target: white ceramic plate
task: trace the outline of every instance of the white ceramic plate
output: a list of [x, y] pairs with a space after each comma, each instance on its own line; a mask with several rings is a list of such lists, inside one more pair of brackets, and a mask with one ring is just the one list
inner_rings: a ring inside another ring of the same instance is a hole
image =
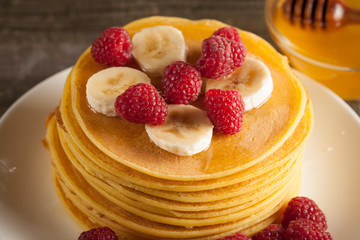
[[[76, 240], [82, 230], [68, 215], [61, 205], [52, 187], [49, 157], [41, 142], [45, 132], [45, 118], [58, 104], [62, 91], [64, 82], [69, 71], [67, 69], [47, 79], [29, 91], [13, 104], [3, 116], [0, 121], [0, 240]], [[360, 173], [360, 120], [354, 111], [333, 93], [307, 77], [298, 73], [308, 90], [314, 106], [315, 118], [315, 124], [313, 132], [306, 149], [303, 171], [303, 179], [302, 194], [315, 200], [327, 215], [330, 231], [335, 239], [350, 240], [360, 239], [360, 233], [357, 228], [360, 224]]]

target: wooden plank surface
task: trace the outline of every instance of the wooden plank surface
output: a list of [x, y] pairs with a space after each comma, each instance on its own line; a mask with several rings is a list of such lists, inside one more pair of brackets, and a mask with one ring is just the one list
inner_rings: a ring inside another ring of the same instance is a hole
[[[117, 0], [98, 1], [92, 0], [0, 0], [0, 117], [12, 103], [34, 85], [55, 73], [74, 64], [79, 55], [89, 46], [102, 30], [110, 26], [123, 25], [131, 21], [142, 17], [155, 15], [176, 16], [192, 19], [213, 18], [252, 32], [273, 43], [269, 37], [264, 20], [264, 0], [182, 0], [158, 0], [154, 1], [140, 0], [125, 1]], [[360, 101], [347, 102], [360, 115]]]

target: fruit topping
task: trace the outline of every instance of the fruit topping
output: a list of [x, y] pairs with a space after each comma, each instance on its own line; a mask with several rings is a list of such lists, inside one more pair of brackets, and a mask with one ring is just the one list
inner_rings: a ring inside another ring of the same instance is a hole
[[213, 89], [228, 89], [237, 90], [242, 97], [245, 104], [245, 111], [248, 111], [254, 108], [260, 107], [261, 105], [269, 99], [273, 90], [273, 83], [270, 71], [264, 63], [254, 58], [247, 57], [244, 62], [242, 66], [236, 70], [232, 74], [216, 79], [208, 79], [206, 86], [206, 90]]
[[124, 119], [134, 123], [145, 124], [159, 125], [163, 123], [168, 113], [167, 105], [164, 99], [160, 95], [157, 91], [154, 86], [148, 83], [138, 83], [138, 84], [130, 86], [127, 90], [116, 98], [115, 105], [115, 109], [118, 114]]
[[241, 38], [239, 33], [237, 29], [233, 27], [223, 27], [214, 32], [212, 36], [218, 36], [223, 37], [231, 41], [236, 42], [240, 44], [240, 47], [237, 46], [237, 47], [234, 53], [236, 55], [240, 55], [234, 57], [235, 61], [234, 63], [236, 67], [240, 67], [247, 52], [247, 49], [244, 43]]
[[171, 26], [156, 26], [152, 27], [145, 28], [135, 34], [132, 39], [133, 46], [133, 55], [136, 60], [140, 66], [144, 71], [150, 75], [157, 76], [161, 76], [166, 66], [170, 64], [175, 61], [185, 61], [186, 57], [186, 47], [184, 38], [182, 32], [176, 28]]
[[112, 230], [108, 227], [100, 227], [98, 228], [94, 228], [90, 230], [82, 232], [79, 237], [78, 240], [118, 240], [118, 238], [114, 231]]
[[243, 120], [244, 108], [244, 103], [241, 96], [238, 91], [234, 90], [211, 89], [205, 93], [205, 106], [208, 116], [213, 124], [215, 129], [221, 133], [231, 135], [236, 133], [240, 131], [242, 124]]
[[306, 197], [295, 197], [289, 202], [284, 214], [282, 222], [283, 227], [286, 228], [288, 225], [290, 221], [302, 218], [311, 220], [317, 223], [322, 229], [326, 230], [327, 228], [327, 222], [324, 214], [320, 209], [316, 203], [312, 200]]
[[196, 100], [201, 90], [202, 80], [199, 73], [196, 68], [189, 64], [181, 61], [176, 61], [166, 67], [162, 77], [162, 85], [163, 93], [167, 103], [178, 104], [187, 104], [192, 101]]
[[240, 43], [244, 43], [243, 42], [241, 38], [237, 29], [233, 27], [223, 27], [214, 32], [212, 36], [218, 36], [226, 38], [226, 39]]
[[132, 54], [132, 43], [130, 39], [129, 35], [125, 29], [118, 27], [110, 27], [102, 32], [98, 38], [93, 42], [91, 49], [91, 53], [95, 61], [101, 64], [105, 64], [111, 66], [122, 66], [129, 62], [131, 58]]
[[214, 32], [212, 36], [204, 40], [202, 44], [202, 54], [197, 64], [198, 69], [203, 77], [216, 79], [230, 74], [237, 68], [238, 68], [243, 64], [247, 51], [247, 49], [244, 44], [240, 36], [238, 31], [233, 27], [223, 27]]
[[217, 78], [225, 76], [233, 72], [237, 68], [241, 66], [245, 58], [246, 52], [246, 48], [241, 44], [223, 37], [217, 36], [213, 36], [206, 39], [202, 43], [202, 54], [200, 58], [197, 63], [197, 67], [202, 76], [206, 78]]
[[154, 126], [147, 124], [145, 127], [147, 133], [151, 140], [159, 147], [169, 152], [182, 156], [190, 156], [200, 152], [208, 148], [211, 142], [213, 131], [213, 126], [207, 116], [206, 112], [200, 109], [190, 105], [176, 104], [168, 105], [168, 115], [164, 123], [158, 126]]
[[111, 67], [96, 73], [89, 78], [86, 87], [86, 96], [89, 104], [95, 111], [103, 114], [109, 116], [115, 116], [117, 115], [114, 107], [114, 103], [117, 97], [121, 94], [130, 86], [141, 82], [145, 82], [150, 83], [150, 78], [144, 73], [138, 70], [132, 68], [126, 67]]
[[206, 78], [217, 78], [222, 77], [229, 74], [234, 71], [235, 68], [234, 65], [231, 41], [221, 37], [212, 37], [205, 39], [202, 43], [202, 54], [200, 58], [197, 63], [197, 67], [202, 76]]
[[233, 56], [234, 71], [237, 68], [241, 67], [244, 61], [246, 56], [247, 50], [243, 43], [239, 43], [234, 41], [231, 41], [231, 48]]

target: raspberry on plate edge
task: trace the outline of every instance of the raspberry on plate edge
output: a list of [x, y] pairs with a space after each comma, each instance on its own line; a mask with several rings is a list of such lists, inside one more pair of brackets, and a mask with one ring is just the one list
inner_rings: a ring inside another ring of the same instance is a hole
[[108, 227], [97, 227], [99, 228], [94, 228], [87, 231], [82, 232], [78, 238], [78, 240], [97, 240], [101, 239], [114, 240], [118, 240], [118, 238], [114, 231]]
[[309, 239], [310, 240], [331, 240], [333, 239], [329, 232], [326, 232], [326, 230], [324, 230], [322, 225], [309, 219], [299, 218], [300, 219], [293, 220], [289, 223], [285, 231], [284, 238], [284, 240], [295, 240], [293, 239], [305, 240]]
[[301, 218], [303, 218], [311, 220], [321, 225], [324, 230], [328, 229], [327, 228], [327, 222], [325, 216], [325, 215], [315, 202], [311, 199], [307, 197], [299, 196], [291, 199], [287, 206], [283, 215], [282, 224], [282, 225], [285, 229], [288, 225], [290, 221], [295, 220]]

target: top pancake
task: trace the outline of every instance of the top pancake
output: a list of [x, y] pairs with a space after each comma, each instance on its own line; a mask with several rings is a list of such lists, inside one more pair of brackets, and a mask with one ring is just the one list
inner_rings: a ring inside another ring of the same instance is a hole
[[[211, 145], [207, 150], [193, 156], [183, 157], [172, 154], [155, 146], [148, 137], [143, 124], [134, 124], [117, 117], [108, 117], [95, 112], [90, 108], [86, 99], [85, 89], [88, 78], [97, 72], [107, 67], [94, 61], [88, 48], [78, 60], [68, 80], [71, 81], [71, 103], [62, 101], [62, 105], [71, 104], [78, 123], [89, 140], [103, 152], [116, 161], [140, 172], [153, 176], [166, 179], [191, 180], [198, 180], [223, 177], [245, 169], [257, 163], [276, 151], [293, 133], [304, 114], [307, 98], [305, 90], [291, 70], [285, 57], [276, 52], [266, 41], [251, 33], [239, 30], [241, 36], [248, 50], [248, 56], [252, 55], [265, 63], [272, 74], [274, 89], [272, 95], [267, 102], [260, 107], [245, 113], [243, 127], [239, 133], [230, 136], [214, 133]], [[220, 22], [213, 20], [190, 21], [185, 19], [164, 17], [153, 17], [138, 20], [123, 27], [129, 32], [131, 37], [143, 28], [158, 25], [171, 25], [182, 31], [185, 38], [188, 50], [188, 61], [194, 64], [199, 57], [202, 40], [212, 35], [217, 29], [226, 25]], [[196, 105], [202, 106], [201, 95]]]

